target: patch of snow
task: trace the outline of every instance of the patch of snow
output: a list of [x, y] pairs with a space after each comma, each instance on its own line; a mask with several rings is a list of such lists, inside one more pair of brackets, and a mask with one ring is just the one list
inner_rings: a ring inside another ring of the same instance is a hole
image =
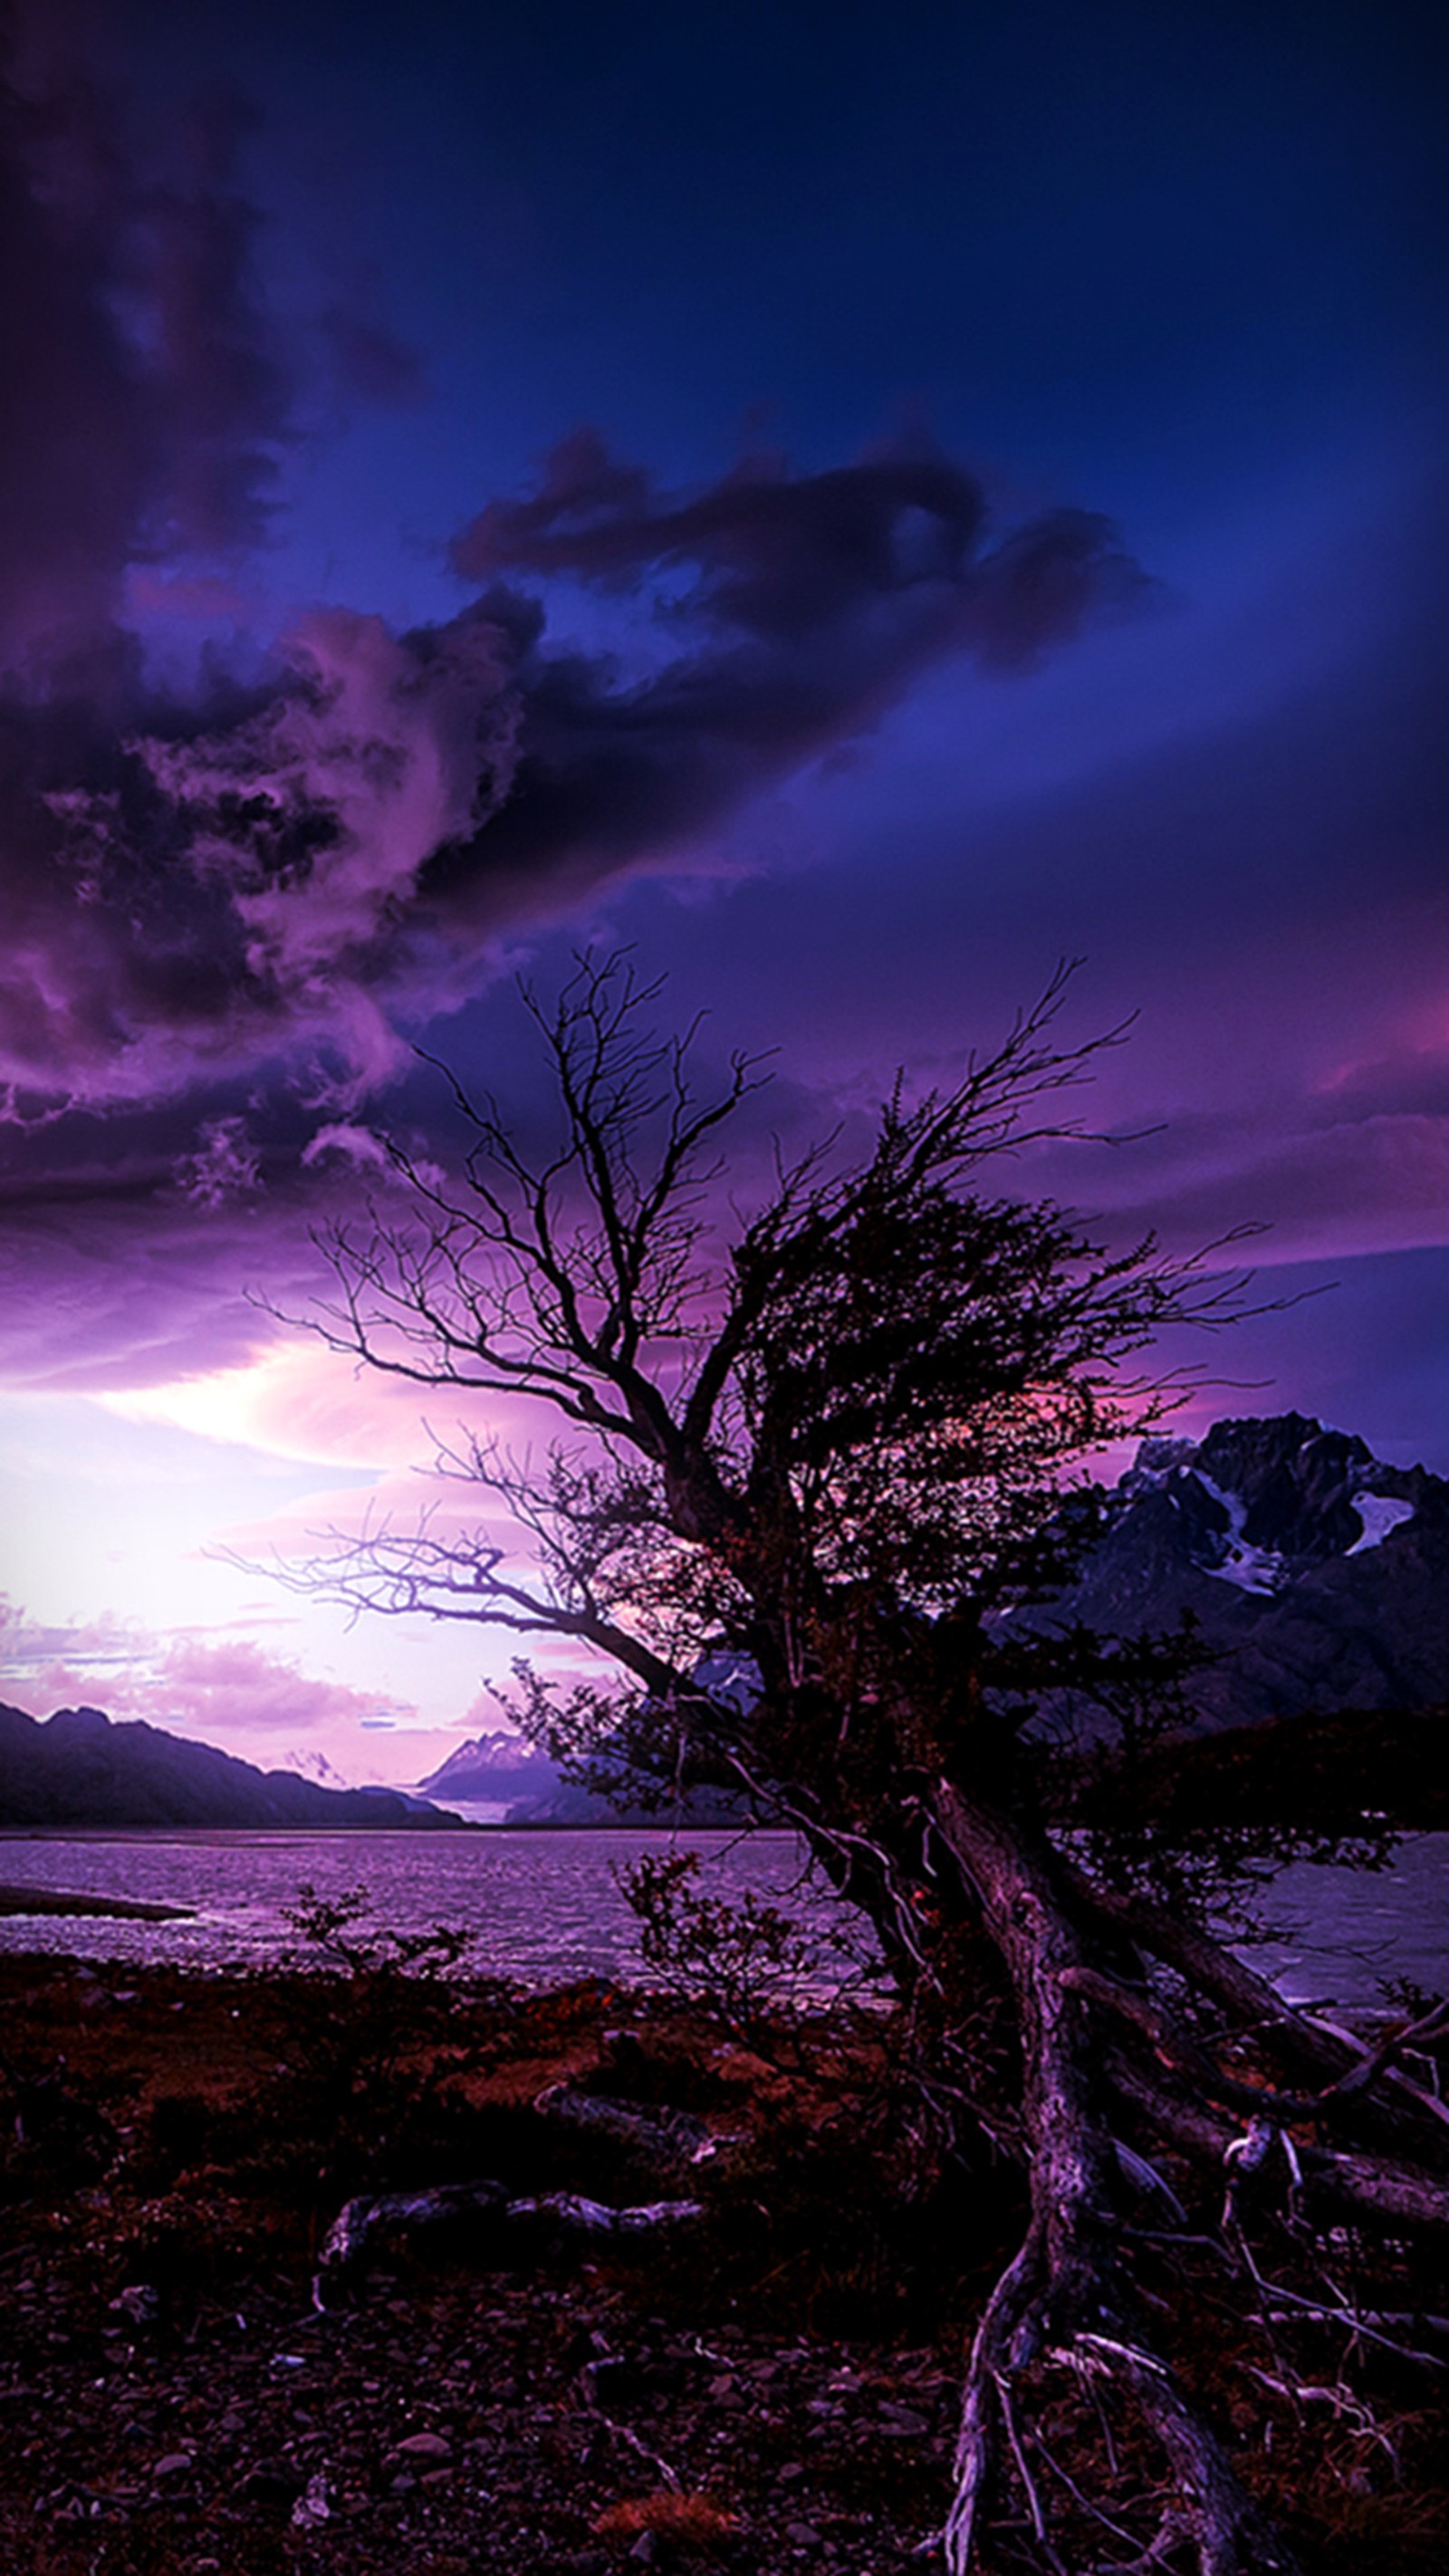
[[1230, 1540], [1228, 1556], [1221, 1565], [1206, 1570], [1215, 1578], [1231, 1583], [1247, 1592], [1262, 1596], [1272, 1595], [1281, 1587], [1285, 1574], [1283, 1560], [1277, 1553], [1244, 1545], [1234, 1546]]
[[1363, 1534], [1345, 1553], [1351, 1557], [1379, 1545], [1392, 1530], [1414, 1516], [1414, 1507], [1406, 1501], [1365, 1491], [1352, 1496], [1352, 1507], [1360, 1518]]
[[1218, 1486], [1199, 1466], [1192, 1470], [1200, 1485], [1228, 1514], [1229, 1528], [1225, 1538], [1223, 1562], [1203, 1570], [1250, 1593], [1266, 1597], [1279, 1590], [1287, 1571], [1281, 1554], [1247, 1543], [1242, 1534], [1247, 1510], [1242, 1498]]
[[331, 1790], [350, 1790], [354, 1785], [317, 1749], [306, 1749], [287, 1752], [277, 1767]]
[[715, 1699], [743, 1713], [749, 1709], [758, 1697], [760, 1688], [760, 1671], [752, 1657], [742, 1653], [719, 1653], [702, 1657], [691, 1675], [694, 1683]]
[[1163, 1486], [1177, 1469], [1188, 1464], [1196, 1457], [1199, 1444], [1186, 1438], [1157, 1435], [1143, 1439], [1140, 1443], [1131, 1469], [1121, 1481], [1123, 1490], [1133, 1492]]

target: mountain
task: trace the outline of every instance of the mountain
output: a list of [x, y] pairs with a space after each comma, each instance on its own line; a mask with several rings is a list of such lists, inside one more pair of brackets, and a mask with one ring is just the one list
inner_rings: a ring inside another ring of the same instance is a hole
[[500, 1729], [463, 1742], [431, 1773], [417, 1785], [423, 1793], [449, 1803], [510, 1805], [517, 1801], [551, 1797], [559, 1785], [558, 1773], [547, 1757], [516, 1735]]
[[[1186, 1690], [1191, 1728], [1203, 1737], [1242, 1727], [1274, 1729], [1260, 1751], [1270, 1770], [1288, 1757], [1289, 1729], [1309, 1719], [1346, 1720], [1314, 1735], [1314, 1761], [1349, 1783], [1387, 1762], [1397, 1778], [1405, 1769], [1392, 1747], [1424, 1736], [1416, 1712], [1449, 1710], [1449, 1484], [1420, 1467], [1398, 1468], [1377, 1459], [1363, 1440], [1297, 1413], [1219, 1421], [1199, 1440], [1155, 1437], [1140, 1444], [1133, 1465], [1107, 1497], [1103, 1529], [1064, 1590], [1050, 1604], [1012, 1614], [1022, 1627], [1082, 1624], [1108, 1638], [1175, 1632], [1189, 1615], [1209, 1656]], [[509, 1823], [618, 1822], [604, 1802], [561, 1782], [552, 1765], [513, 1736], [500, 1731], [464, 1744], [420, 1785], [432, 1796], [507, 1805]], [[740, 1658], [702, 1664], [699, 1679], [725, 1696], [748, 1696], [753, 1676]], [[1354, 1729], [1353, 1712], [1393, 1714], [1400, 1733]], [[1260, 1765], [1240, 1749], [1231, 1766], [1238, 1796], [1251, 1768], [1256, 1801]], [[730, 1821], [737, 1808], [725, 1801], [718, 1816], [702, 1807], [694, 1822]]]
[[418, 1785], [427, 1796], [468, 1805], [502, 1805], [509, 1825], [647, 1825], [683, 1821], [702, 1826], [740, 1822], [742, 1807], [738, 1797], [698, 1790], [687, 1793], [681, 1808], [664, 1815], [616, 1806], [579, 1785], [565, 1781], [549, 1758], [505, 1730], [465, 1741]]
[[460, 1820], [402, 1792], [378, 1788], [332, 1791], [284, 1771], [267, 1772], [218, 1750], [167, 1733], [142, 1722], [115, 1723], [94, 1708], [64, 1709], [42, 1722], [13, 1707], [0, 1705], [0, 1827], [132, 1828], [136, 1827], [459, 1828]]
[[[1449, 1708], [1449, 1483], [1419, 1467], [1395, 1468], [1375, 1458], [1363, 1440], [1295, 1414], [1217, 1422], [1201, 1440], [1149, 1438], [1108, 1499], [1103, 1532], [1051, 1606], [1014, 1615], [1025, 1624], [1081, 1623], [1108, 1637], [1174, 1631], [1189, 1613], [1214, 1658], [1189, 1684], [1192, 1723], [1199, 1733], [1354, 1711], [1401, 1712]], [[600, 1801], [564, 1783], [548, 1759], [505, 1730], [467, 1740], [421, 1783], [424, 1798], [384, 1789], [330, 1789], [286, 1771], [269, 1771], [140, 1722], [115, 1723], [95, 1708], [63, 1709], [44, 1722], [0, 1704], [0, 1827], [459, 1827], [448, 1802], [503, 1806], [511, 1823], [621, 1821]], [[735, 1807], [705, 1801], [694, 1821], [726, 1820]], [[745, 1687], [732, 1667], [719, 1686]]]
[[1284, 1416], [1219, 1421], [1200, 1442], [1159, 1437], [1145, 1441], [1109, 1499], [1105, 1529], [1064, 1593], [1032, 1623], [1076, 1621], [1113, 1638], [1174, 1630], [1189, 1613], [1217, 1660], [1190, 1682], [1194, 1723], [1204, 1729], [1348, 1710], [1412, 1710], [1449, 1702], [1449, 1484], [1419, 1467], [1397, 1469], [1375, 1458], [1363, 1440], [1293, 1412]]

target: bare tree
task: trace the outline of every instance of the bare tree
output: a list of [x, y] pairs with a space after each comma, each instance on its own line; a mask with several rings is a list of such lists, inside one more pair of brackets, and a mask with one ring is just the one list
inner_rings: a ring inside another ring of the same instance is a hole
[[[553, 1008], [526, 994], [558, 1089], [557, 1150], [530, 1160], [494, 1104], [453, 1091], [470, 1143], [453, 1181], [389, 1146], [406, 1213], [336, 1230], [326, 1243], [339, 1287], [320, 1327], [335, 1349], [422, 1386], [524, 1397], [564, 1426], [542, 1467], [463, 1435], [441, 1462], [516, 1526], [514, 1538], [383, 1527], [310, 1567], [302, 1579], [352, 1604], [580, 1641], [607, 1660], [616, 1682], [561, 1687], [521, 1665], [525, 1718], [552, 1748], [642, 1779], [727, 1782], [801, 1833], [844, 1895], [869, 1910], [917, 2023], [923, 2092], [964, 2178], [984, 2153], [1018, 2158], [1029, 2189], [1024, 2239], [984, 2306], [970, 2356], [944, 2557], [952, 2576], [985, 2564], [990, 2532], [1014, 2516], [1018, 2565], [1196, 2570], [1222, 2576], [1294, 2566], [1177, 2367], [1153, 2341], [1136, 2275], [1156, 2236], [1201, 2237], [1161, 2166], [1215, 2176], [1243, 2314], [1394, 2343], [1318, 2268], [1326, 2231], [1449, 2232], [1445, 2114], [1398, 2061], [1299, 2011], [1074, 1820], [1034, 1716], [1054, 1685], [1121, 1694], [1122, 1652], [1004, 1615], [1039, 1596], [1062, 1531], [1068, 1470], [1175, 1399], [1151, 1353], [1166, 1326], [1220, 1324], [1243, 1309], [1243, 1281], [1221, 1278], [1222, 1247], [1195, 1261], [1104, 1249], [1063, 1209], [1010, 1194], [1004, 1164], [1033, 1140], [1082, 1132], [1071, 1099], [1109, 1038], [1072, 1048], [1054, 1033], [1065, 978], [953, 1087], [887, 1102], [869, 1150], [853, 1159], [835, 1142], [777, 1169], [762, 1204], [719, 1236], [719, 1132], [764, 1076], [741, 1056], [714, 1093], [695, 1088], [689, 1044], [651, 1034], [656, 992], [621, 958], [583, 961]], [[972, 2045], [960, 1998], [989, 1989], [999, 2000], [995, 2052]], [[1064, 2467], [1059, 2427], [1070, 2417], [1095, 2485]], [[1264, 2274], [1269, 2236], [1294, 2278]]]

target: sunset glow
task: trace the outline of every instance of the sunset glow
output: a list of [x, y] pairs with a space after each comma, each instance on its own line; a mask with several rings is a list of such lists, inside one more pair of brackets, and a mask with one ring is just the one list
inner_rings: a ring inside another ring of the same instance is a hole
[[37, 1714], [81, 1698], [276, 1763], [320, 1754], [347, 1779], [415, 1780], [495, 1709], [509, 1641], [410, 1621], [356, 1626], [245, 1569], [313, 1553], [319, 1532], [470, 1507], [429, 1465], [457, 1428], [541, 1441], [524, 1408], [361, 1375], [306, 1328], [332, 1284], [316, 1235], [402, 1210], [382, 1136], [442, 1176], [468, 1140], [438, 1059], [532, 1135], [546, 1116], [515, 977], [552, 989], [581, 944], [631, 944], [710, 1075], [735, 1048], [776, 1050], [772, 1089], [746, 1106], [722, 1200], [817, 1133], [856, 1132], [901, 1065], [940, 1082], [1077, 955], [1068, 1037], [1136, 1020], [1102, 1065], [1085, 1123], [1131, 1143], [1042, 1147], [1018, 1171], [1127, 1242], [1151, 1226], [1177, 1251], [1250, 1227], [1281, 1310], [1242, 1327], [1189, 1419], [1296, 1408], [1361, 1433], [1382, 1457], [1449, 1470], [1449, 900], [1443, 846], [1441, 148], [1421, 12], [825, 11], [443, 11], [431, 35], [368, 7], [206, 12], [125, 0], [94, 16], [22, 8], [9, 69], [6, 437], [0, 705], [0, 1452], [7, 1499], [0, 1695]]

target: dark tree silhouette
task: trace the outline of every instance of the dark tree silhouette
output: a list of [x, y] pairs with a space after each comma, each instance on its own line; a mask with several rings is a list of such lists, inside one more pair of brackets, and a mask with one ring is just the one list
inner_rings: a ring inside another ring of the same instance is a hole
[[[1193, 2569], [1216, 2576], [1293, 2567], [1178, 2367], [1154, 2341], [1135, 2279], [1143, 2244], [1190, 2225], [1161, 2166], [1214, 2176], [1242, 2311], [1389, 2341], [1315, 2265], [1329, 2229], [1403, 2236], [1449, 2229], [1449, 2146], [1442, 2109], [1397, 2060], [1295, 2009], [1160, 1888], [1126, 1846], [1075, 1829], [1060, 1753], [1032, 1720], [1063, 1684], [1110, 1707], [1140, 1691], [1143, 1661], [1031, 1617], [1061, 1542], [1066, 1471], [1175, 1400], [1151, 1353], [1166, 1326], [1220, 1324], [1244, 1310], [1244, 1282], [1221, 1277], [1222, 1247], [1194, 1262], [1100, 1248], [1068, 1212], [1010, 1194], [1006, 1161], [1034, 1139], [1083, 1132], [1069, 1112], [1104, 1040], [1072, 1048], [1055, 1035], [1065, 978], [951, 1089], [892, 1096], [863, 1157], [829, 1145], [777, 1171], [762, 1204], [720, 1235], [720, 1130], [765, 1076], [742, 1056], [713, 1095], [695, 1088], [689, 1046], [650, 1033], [656, 993], [620, 958], [585, 960], [552, 1008], [525, 994], [558, 1087], [557, 1145], [533, 1161], [493, 1105], [453, 1091], [471, 1142], [455, 1180], [388, 1145], [406, 1214], [337, 1230], [326, 1243], [340, 1289], [320, 1327], [335, 1349], [422, 1386], [523, 1396], [565, 1427], [541, 1466], [464, 1435], [440, 1462], [478, 1492], [494, 1524], [461, 1540], [441, 1524], [376, 1529], [302, 1578], [353, 1604], [584, 1642], [610, 1663], [614, 1684], [558, 1686], [520, 1665], [524, 1717], [552, 1749], [640, 1784], [726, 1782], [799, 1831], [843, 1893], [870, 1913], [914, 2021], [922, 2093], [964, 2197], [985, 2156], [1017, 2158], [1030, 2194], [1023, 2241], [982, 2310], [966, 2377], [953, 2502], [941, 2543], [950, 2576], [968, 2576], [1010, 2527], [1015, 2566]], [[983, 1994], [997, 2001], [992, 2043], [979, 2041]], [[1273, 2367], [1293, 2394], [1277, 2325]], [[1075, 2473], [1058, 2456], [1072, 2418]]]

